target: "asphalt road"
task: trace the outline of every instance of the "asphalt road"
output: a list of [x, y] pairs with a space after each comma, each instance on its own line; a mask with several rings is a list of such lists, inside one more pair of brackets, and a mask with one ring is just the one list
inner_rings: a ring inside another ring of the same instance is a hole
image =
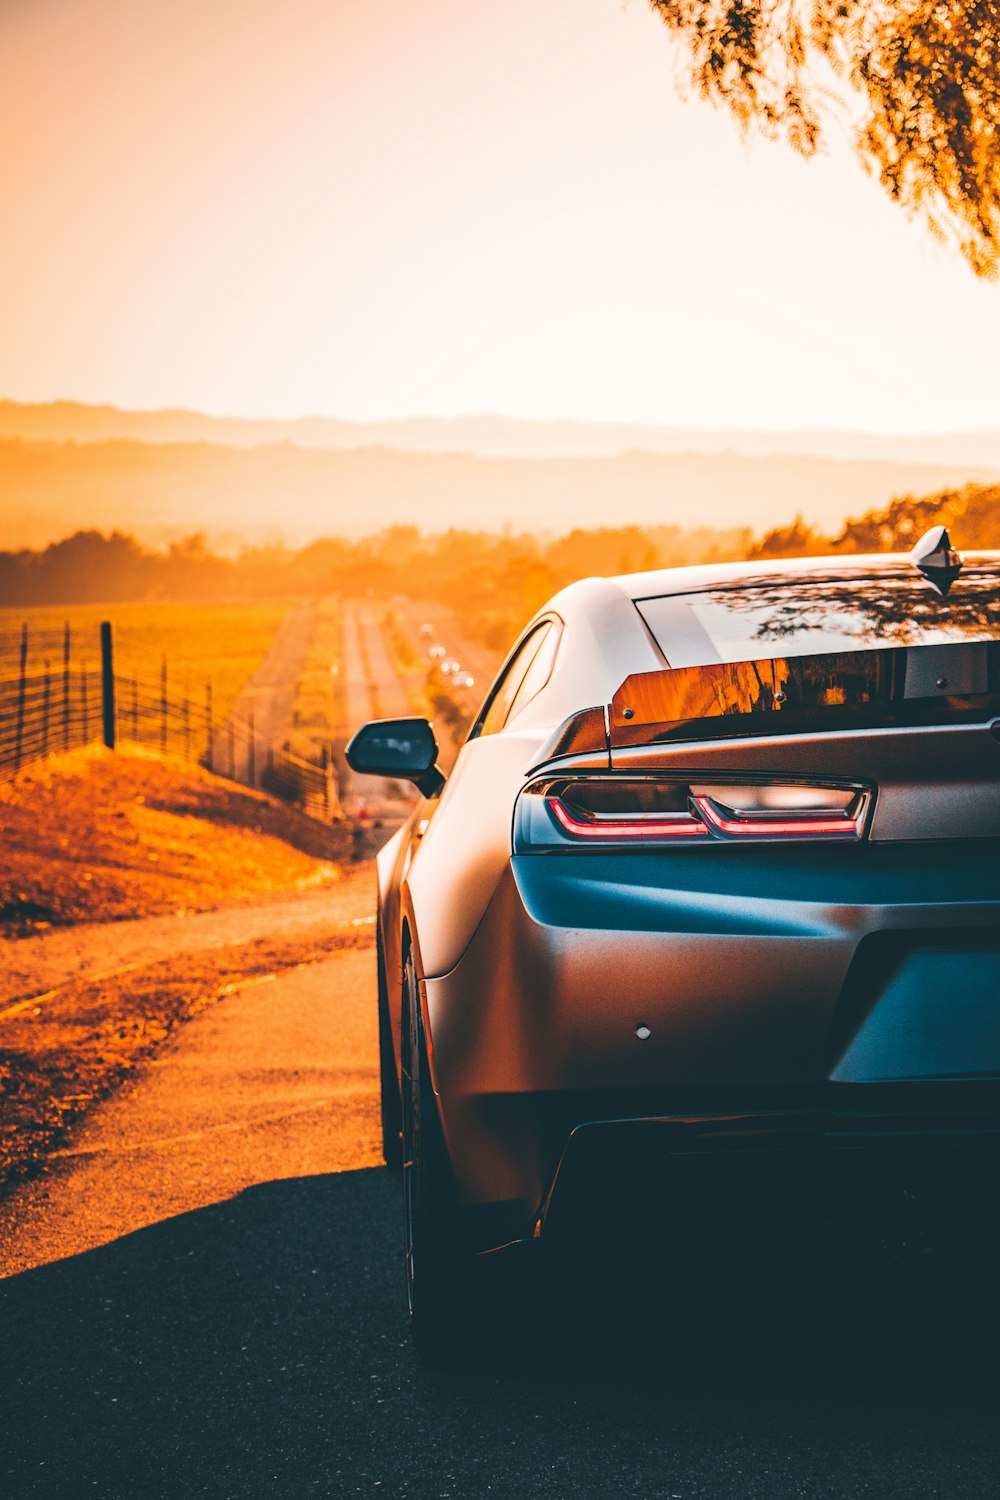
[[[459, 660], [462, 670], [451, 688], [463, 709], [471, 718], [477, 714], [513, 639], [499, 652], [492, 652], [478, 641], [470, 641], [464, 633], [460, 614], [438, 603], [402, 598], [395, 602], [399, 615], [406, 623], [422, 663], [427, 663], [428, 641], [420, 635], [420, 626], [425, 622], [434, 627], [434, 642], [444, 646], [448, 658]], [[473, 688], [464, 687], [464, 679], [471, 674], [474, 680]]]
[[641, 1500], [993, 1500], [1000, 1488], [1000, 1328], [995, 1261], [969, 1244], [948, 1264], [877, 1249], [855, 1258], [799, 1254], [747, 1237], [742, 1226], [670, 1268], [662, 1248], [641, 1258], [534, 1261], [521, 1268], [526, 1295], [463, 1367], [445, 1371], [422, 1366], [408, 1342], [401, 1264], [399, 1182], [377, 1165], [373, 950], [370, 941], [222, 1000], [183, 1027], [130, 1090], [105, 1103], [47, 1175], [5, 1207], [0, 1238], [12, 1274], [0, 1282], [0, 1496], [66, 1500], [248, 1500], [312, 1496]]
[[[373, 1169], [270, 1182], [7, 1282], [1, 1292], [4, 1433], [0, 1485], [6, 1497], [272, 1497], [381, 1495], [457, 1500], [461, 1497], [707, 1497], [711, 1500], [928, 1497], [985, 1500], [996, 1495], [1000, 1469], [995, 1342], [980, 1325], [931, 1340], [917, 1331], [927, 1308], [912, 1307], [904, 1340], [886, 1306], [859, 1327], [814, 1328], [816, 1300], [781, 1299], [729, 1329], [716, 1320], [700, 1338], [675, 1337], [659, 1315], [623, 1336], [606, 1325], [562, 1355], [526, 1345], [522, 1363], [449, 1374], [421, 1368], [407, 1342], [400, 1278], [397, 1185], [384, 1170]], [[644, 1302], [642, 1284], [631, 1286], [634, 1303]]]
[[[258, 786], [270, 751], [279, 747], [287, 740], [292, 728], [296, 683], [315, 636], [316, 603], [304, 602], [292, 607], [280, 626], [263, 661], [241, 692], [226, 722], [217, 730], [213, 747], [213, 764], [237, 780]], [[253, 721], [253, 775], [250, 768], [249, 724]], [[230, 720], [238, 727], [231, 746], [227, 726]]]
[[[352, 733], [372, 718], [409, 716], [413, 711], [405, 690], [390, 662], [379, 626], [377, 609], [370, 604], [356, 601], [344, 607], [344, 686], [347, 721]], [[342, 806], [349, 815], [355, 816], [364, 808], [366, 817], [379, 820], [388, 831], [404, 820], [412, 806], [413, 800], [404, 783], [368, 776], [356, 776], [346, 765], [341, 768], [340, 794]]]
[[0, 1018], [6, 1005], [69, 982], [97, 978], [112, 971], [152, 963], [178, 953], [191, 953], [268, 938], [311, 939], [324, 936], [333, 924], [342, 923], [346, 929], [371, 920], [375, 875], [369, 864], [347, 870], [342, 879], [310, 891], [289, 891], [245, 905], [179, 915], [171, 914], [109, 924], [96, 922], [52, 928], [5, 945], [0, 973]]

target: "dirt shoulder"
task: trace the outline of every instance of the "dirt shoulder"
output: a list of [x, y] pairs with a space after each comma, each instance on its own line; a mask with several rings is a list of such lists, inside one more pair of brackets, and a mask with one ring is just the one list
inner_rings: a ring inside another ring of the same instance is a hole
[[145, 1062], [185, 1021], [234, 991], [374, 940], [371, 868], [341, 863], [350, 833], [313, 822], [270, 798], [238, 788], [184, 764], [144, 755], [81, 751], [34, 768], [0, 790], [3, 859], [0, 892], [6, 938], [0, 949], [0, 1192], [43, 1169], [51, 1151], [65, 1147], [82, 1120]]
[[234, 981], [235, 987], [179, 1025], [107, 1099], [72, 1130], [69, 1142], [49, 1153], [40, 1170], [0, 1201], [0, 1279], [117, 1240], [143, 1227], [216, 1204], [257, 1184], [376, 1167], [382, 1162], [378, 1099], [378, 1039], [374, 950], [371, 946], [332, 950], [318, 961]]

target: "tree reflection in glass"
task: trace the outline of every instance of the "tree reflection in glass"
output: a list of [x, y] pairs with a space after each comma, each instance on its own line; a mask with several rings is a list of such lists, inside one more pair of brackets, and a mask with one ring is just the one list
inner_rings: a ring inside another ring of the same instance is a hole
[[809, 581], [766, 587], [730, 588], [687, 597], [687, 601], [724, 661], [735, 662], [762, 655], [761, 645], [778, 644], [784, 656], [993, 639], [1000, 639], [1000, 581], [995, 574], [970, 575], [959, 578], [945, 599], [924, 579], [892, 578]]

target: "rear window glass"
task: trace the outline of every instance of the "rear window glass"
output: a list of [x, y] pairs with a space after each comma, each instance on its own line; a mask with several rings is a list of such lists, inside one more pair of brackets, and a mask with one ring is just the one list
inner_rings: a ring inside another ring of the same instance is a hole
[[637, 606], [670, 666], [688, 666], [885, 648], [1000, 639], [1000, 578], [995, 573], [960, 576], [944, 598], [924, 578], [843, 579], [724, 589], [637, 601]]

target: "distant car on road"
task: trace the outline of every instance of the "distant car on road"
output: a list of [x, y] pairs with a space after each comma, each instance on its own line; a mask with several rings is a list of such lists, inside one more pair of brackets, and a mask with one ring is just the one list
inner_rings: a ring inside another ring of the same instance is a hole
[[432, 658], [437, 659], [446, 657], [446, 648], [441, 643], [435, 643], [429, 647], [428, 655]]
[[889, 1219], [924, 1194], [929, 1222], [963, 1177], [995, 1185], [1000, 1091], [1000, 552], [958, 557], [939, 527], [909, 555], [854, 556], [693, 568], [579, 582], [556, 596], [525, 628], [491, 687], [448, 780], [439, 773], [433, 728], [422, 718], [370, 723], [357, 732], [346, 754], [355, 771], [412, 779], [423, 798], [378, 858], [379, 1008], [384, 1156], [402, 1169], [407, 1282], [415, 1341], [430, 1352], [475, 1323], [476, 1257], [513, 1242], [567, 1243], [659, 1233], [668, 1245], [680, 1223], [715, 1213], [734, 1235], [746, 1219], [819, 1183], [835, 1204], [876, 1173], [871, 1216]]

